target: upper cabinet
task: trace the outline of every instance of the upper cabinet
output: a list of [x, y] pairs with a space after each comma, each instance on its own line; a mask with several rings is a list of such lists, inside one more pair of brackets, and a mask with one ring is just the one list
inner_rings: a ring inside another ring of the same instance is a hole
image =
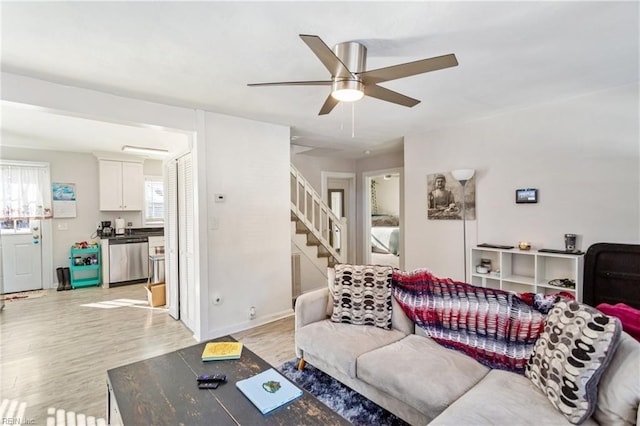
[[100, 159], [99, 162], [99, 186], [100, 210], [109, 211], [139, 211], [143, 210], [143, 189], [144, 185], [143, 166], [142, 162], [136, 162], [109, 160]]

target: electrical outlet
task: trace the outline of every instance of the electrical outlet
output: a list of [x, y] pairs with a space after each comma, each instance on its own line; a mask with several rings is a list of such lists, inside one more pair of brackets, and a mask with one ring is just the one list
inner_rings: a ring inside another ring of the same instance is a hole
[[256, 317], [256, 308], [253, 306], [251, 306], [249, 310], [249, 318], [250, 320], [254, 320]]

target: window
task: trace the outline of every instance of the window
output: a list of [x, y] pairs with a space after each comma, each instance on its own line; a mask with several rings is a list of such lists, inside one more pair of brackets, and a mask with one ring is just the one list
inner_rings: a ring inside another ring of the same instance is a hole
[[51, 189], [49, 183], [49, 166], [45, 163], [37, 163], [2, 161], [0, 165], [0, 229], [3, 233], [8, 232], [29, 232], [30, 228], [29, 223], [31, 219], [47, 219], [52, 217], [51, 200]]
[[162, 178], [154, 176], [145, 177], [145, 190], [144, 224], [148, 226], [158, 226], [164, 224], [164, 184]]

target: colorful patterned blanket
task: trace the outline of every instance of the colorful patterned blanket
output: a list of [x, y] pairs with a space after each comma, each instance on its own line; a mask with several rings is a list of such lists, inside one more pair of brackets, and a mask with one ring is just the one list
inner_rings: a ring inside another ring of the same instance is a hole
[[571, 294], [563, 292], [546, 295], [530, 293], [514, 293], [495, 289], [479, 287], [445, 278], [435, 277], [429, 270], [416, 270], [408, 273], [395, 268], [392, 280], [392, 289], [394, 296], [406, 314], [415, 324], [424, 329], [427, 335], [442, 345], [462, 352], [491, 368], [507, 370], [523, 374], [525, 366], [538, 337], [543, 330], [543, 323], [548, 311], [559, 296], [573, 298]]

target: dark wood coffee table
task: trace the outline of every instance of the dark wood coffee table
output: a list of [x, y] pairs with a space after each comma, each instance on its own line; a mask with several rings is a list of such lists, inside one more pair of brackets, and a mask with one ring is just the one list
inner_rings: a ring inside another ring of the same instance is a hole
[[[331, 410], [311, 394], [304, 390], [302, 397], [267, 414], [263, 415], [234, 385], [238, 380], [245, 379], [273, 367], [244, 346], [241, 359], [206, 362], [200, 361], [205, 342], [187, 348], [113, 369], [107, 371], [107, 419], [109, 425], [189, 425], [254, 425], [258, 424], [273, 425], [349, 425], [349, 422]], [[213, 390], [198, 390], [196, 379], [201, 374], [226, 373], [228, 382]], [[214, 341], [234, 341], [233, 337], [225, 336]]]

